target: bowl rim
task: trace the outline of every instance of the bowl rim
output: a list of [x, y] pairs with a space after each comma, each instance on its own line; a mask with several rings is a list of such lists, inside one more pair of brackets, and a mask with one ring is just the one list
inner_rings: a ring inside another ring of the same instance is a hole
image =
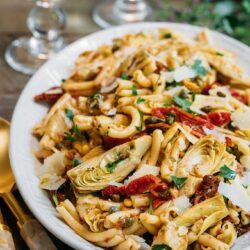
[[[15, 178], [17, 186], [22, 197], [28, 207], [32, 213], [40, 222], [44, 227], [59, 239], [68, 245], [77, 249], [84, 249], [89, 250], [93, 249], [88, 246], [84, 246], [84, 240], [82, 246], [74, 244], [74, 239], [67, 236], [56, 230], [56, 228], [52, 225], [50, 223], [36, 208], [35, 202], [30, 199], [25, 190], [25, 186], [22, 185], [22, 181], [18, 174], [18, 163], [16, 159], [15, 148], [15, 136], [16, 132], [15, 129], [18, 124], [17, 114], [19, 111], [19, 105], [21, 101], [26, 95], [27, 90], [29, 89], [36, 75], [46, 69], [49, 63], [59, 57], [66, 52], [77, 46], [86, 40], [90, 40], [96, 37], [105, 36], [106, 33], [116, 33], [116, 31], [123, 29], [128, 33], [132, 32], [137, 29], [143, 30], [163, 27], [170, 28], [190, 29], [195, 33], [205, 28], [203, 27], [188, 24], [163, 22], [138, 22], [140, 23], [126, 24], [122, 25], [113, 27], [95, 32], [88, 35], [80, 38], [68, 45], [62, 50], [42, 65], [38, 70], [28, 81], [26, 85], [23, 89], [17, 101], [12, 115], [10, 132], [9, 155], [12, 168]], [[226, 43], [231, 43], [238, 47], [238, 48], [249, 52], [250, 56], [250, 47], [242, 43], [235, 39], [228, 36], [212, 30], [209, 30], [212, 34], [218, 37]], [[105, 44], [105, 37], [103, 42]], [[96, 249], [99, 249], [96, 245]], [[249, 247], [244, 249], [250, 249]]]

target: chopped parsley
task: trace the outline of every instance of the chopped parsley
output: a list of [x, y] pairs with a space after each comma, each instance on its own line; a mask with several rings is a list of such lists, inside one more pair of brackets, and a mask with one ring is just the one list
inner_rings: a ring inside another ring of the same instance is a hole
[[121, 79], [125, 80], [129, 80], [129, 75], [127, 73], [123, 72], [121, 75]]
[[72, 165], [75, 167], [82, 163], [82, 160], [75, 158], [72, 160]]
[[64, 132], [64, 136], [63, 140], [66, 141], [74, 142], [76, 141], [80, 141], [86, 138], [85, 137], [82, 133], [81, 135], [81, 132], [79, 130], [77, 125], [75, 124], [74, 124], [72, 129], [72, 133], [66, 132]]
[[64, 136], [63, 140], [66, 141], [75, 142], [75, 138], [68, 132], [64, 132]]
[[142, 132], [142, 127], [138, 126], [135, 126], [136, 130], [140, 132]]
[[140, 97], [138, 99], [137, 97], [136, 103], [139, 104], [146, 101], [144, 98]]
[[132, 89], [132, 95], [135, 95], [136, 97], [137, 93], [137, 89], [135, 84], [133, 84]]
[[220, 52], [216, 52], [216, 55], [220, 56], [224, 56], [224, 54]]
[[172, 248], [165, 244], [157, 244], [152, 246], [152, 250], [172, 250]]
[[192, 68], [196, 73], [197, 75], [201, 76], [205, 76], [208, 72], [206, 68], [202, 66], [202, 61], [200, 59], [196, 59], [193, 65], [192, 64]]
[[181, 189], [187, 179], [187, 177], [181, 177], [171, 176], [171, 178], [175, 184], [178, 189]]
[[172, 34], [170, 33], [166, 33], [165, 35], [164, 33], [164, 38], [168, 39], [171, 38], [172, 38]]
[[232, 180], [235, 179], [235, 178], [237, 174], [237, 173], [229, 168], [225, 165], [220, 168], [220, 173], [218, 174], [228, 180]]
[[106, 166], [106, 170], [107, 169], [109, 173], [113, 173], [118, 164], [123, 160], [125, 159], [121, 158], [119, 159], [118, 159], [112, 162], [107, 164]]
[[74, 115], [73, 111], [69, 109], [65, 109], [65, 111], [67, 118], [70, 118], [68, 119], [73, 120]]
[[228, 129], [232, 131], [236, 130], [235, 129], [235, 128], [232, 123], [232, 122], [231, 120], [228, 124]]
[[174, 70], [174, 68], [172, 67], [168, 67], [168, 71], [171, 72], [175, 71]]
[[188, 112], [190, 112], [190, 107], [192, 104], [189, 100], [185, 99], [182, 98], [176, 95], [174, 95], [173, 98], [174, 102], [184, 110]]

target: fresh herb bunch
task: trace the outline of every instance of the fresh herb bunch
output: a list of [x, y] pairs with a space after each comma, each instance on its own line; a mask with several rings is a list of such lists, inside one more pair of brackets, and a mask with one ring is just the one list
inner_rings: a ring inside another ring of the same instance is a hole
[[217, 30], [238, 39], [247, 44], [250, 45], [250, 0], [239, 0], [241, 1], [225, 0], [216, 1], [208, 0], [196, 0], [178, 1], [163, 0], [157, 11], [155, 11], [154, 19], [160, 21], [178, 22], [194, 24], [195, 25], [207, 27], [211, 29]]

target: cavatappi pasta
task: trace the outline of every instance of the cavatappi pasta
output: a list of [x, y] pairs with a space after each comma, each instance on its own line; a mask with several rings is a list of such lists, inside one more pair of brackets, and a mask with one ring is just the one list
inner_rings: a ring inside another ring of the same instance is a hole
[[118, 250], [132, 250], [147, 249], [158, 250], [211, 249], [222, 250], [230, 249], [236, 238], [250, 230], [250, 80], [235, 62], [235, 55], [229, 51], [211, 45], [208, 31], [204, 30], [192, 41], [172, 30], [160, 29], [152, 32], [131, 34], [113, 40], [112, 45], [104, 45], [92, 51], [85, 51], [77, 58], [73, 74], [67, 79], [63, 80], [61, 86], [53, 88], [35, 97], [35, 101], [48, 101], [53, 104], [44, 118], [34, 129], [33, 133], [39, 138], [40, 148], [35, 154], [42, 163], [40, 170], [40, 187], [48, 190], [60, 216], [74, 231], [85, 239], [100, 247]]

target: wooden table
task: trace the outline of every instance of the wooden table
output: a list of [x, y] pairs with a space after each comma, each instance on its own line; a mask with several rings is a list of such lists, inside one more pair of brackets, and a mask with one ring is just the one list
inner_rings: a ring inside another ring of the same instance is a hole
[[[30, 77], [14, 71], [7, 65], [4, 59], [4, 53], [8, 45], [15, 39], [24, 35], [29, 35], [29, 32], [26, 26], [26, 19], [28, 14], [34, 3], [32, 0], [1, 0], [0, 3], [0, 116], [8, 120], [11, 120], [14, 107], [20, 94]], [[66, 12], [67, 16], [67, 27], [64, 35], [66, 42], [70, 43], [78, 38], [90, 33], [97, 31], [100, 28], [92, 21], [91, 12], [96, 4], [103, 0], [57, 0]], [[28, 249], [19, 234], [15, 219], [9, 211], [1, 199], [0, 200], [0, 208], [1, 208], [6, 222], [9, 226], [13, 234], [16, 247], [17, 250], [24, 250]], [[67, 250], [72, 249], [51, 235], [52, 239], [59, 249]], [[15, 194], [19, 201], [25, 206], [19, 193], [15, 190]], [[156, 5], [162, 1], [160, 0], [154, 0], [151, 4]]]
[[[26, 18], [30, 10], [34, 3], [33, 1], [23, 0], [1, 0], [0, 3], [0, 116], [6, 118], [7, 120], [11, 120], [12, 113], [18, 98], [22, 90], [28, 81], [30, 77], [14, 71], [7, 65], [4, 59], [4, 53], [6, 48], [12, 41], [20, 36], [26, 35], [30, 34], [26, 26]], [[59, 2], [65, 10], [67, 15], [67, 27], [64, 34], [66, 42], [70, 43], [78, 38], [95, 31], [99, 29], [91, 19], [91, 10], [99, 0], [65, 0]], [[9, 211], [1, 199], [0, 200], [0, 207], [3, 213], [6, 224], [8, 224], [12, 231], [16, 247], [17, 250], [24, 250], [28, 249], [19, 234], [15, 219]], [[59, 249], [67, 250], [72, 249], [51, 235], [50, 235], [58, 248]], [[18, 191], [14, 192], [19, 201], [25, 205], [22, 200]]]

